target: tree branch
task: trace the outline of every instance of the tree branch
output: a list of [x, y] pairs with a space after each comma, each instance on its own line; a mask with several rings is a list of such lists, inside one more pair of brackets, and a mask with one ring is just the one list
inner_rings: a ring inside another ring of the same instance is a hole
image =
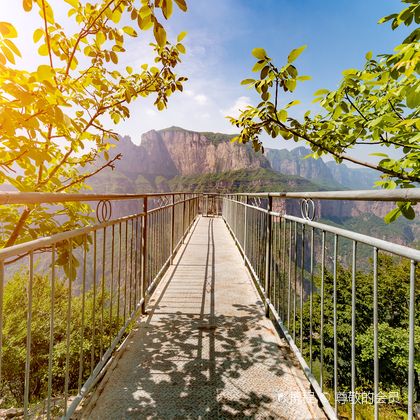
[[60, 192], [76, 184], [84, 181], [84, 180], [89, 178], [95, 175], [107, 167], [109, 167], [113, 169], [115, 168], [114, 162], [121, 159], [122, 155], [121, 154], [117, 154], [114, 158], [99, 168], [95, 171], [89, 174], [87, 174], [76, 179], [67, 185], [63, 186], [56, 190], [56, 192]]
[[350, 156], [339, 153], [329, 148], [324, 145], [319, 144], [313, 140], [309, 136], [300, 133], [278, 121], [270, 117], [269, 118], [271, 121], [278, 124], [286, 131], [287, 131], [293, 135], [307, 141], [309, 143], [329, 153], [337, 158], [341, 160], [345, 160], [356, 164], [362, 166], [382, 172], [391, 176], [396, 177], [413, 182], [420, 182], [420, 177], [411, 176], [404, 172], [399, 173], [379, 166], [371, 163], [359, 160]]

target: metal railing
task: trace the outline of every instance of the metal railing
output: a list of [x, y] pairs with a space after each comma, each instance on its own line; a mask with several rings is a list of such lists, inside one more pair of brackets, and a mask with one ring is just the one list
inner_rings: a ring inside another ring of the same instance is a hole
[[[0, 193], [0, 204], [57, 203], [72, 201], [98, 201], [97, 215], [101, 223], [12, 246], [0, 250], [0, 396], [22, 406], [25, 418], [43, 416], [50, 418], [59, 415], [69, 419], [79, 403], [100, 378], [111, 359], [112, 353], [129, 331], [140, 310], [144, 312], [146, 302], [192, 225], [199, 211], [199, 195], [187, 193], [130, 195]], [[110, 220], [112, 201], [117, 200], [135, 200], [141, 200], [143, 209], [135, 214]]]
[[[399, 409], [405, 409], [409, 420], [413, 419], [416, 394], [419, 403], [419, 348], [415, 348], [415, 329], [417, 341], [420, 330], [418, 280], [417, 265], [420, 261], [420, 251], [358, 233], [315, 221], [315, 200], [420, 201], [420, 189], [390, 191], [358, 191], [295, 193], [237, 194], [223, 196], [223, 217], [237, 244], [265, 302], [267, 315], [272, 316], [295, 354], [329, 418], [336, 418], [343, 403], [350, 403], [352, 420], [356, 418], [358, 404], [372, 403], [373, 418], [378, 419], [382, 402], [397, 402], [395, 391], [391, 400], [391, 390], [386, 396], [381, 375], [393, 375], [401, 381], [397, 385], [400, 391]], [[385, 313], [400, 320], [393, 322], [400, 335], [399, 372], [389, 371], [395, 366], [387, 366], [387, 354], [390, 344], [386, 342], [387, 324], [392, 325]], [[283, 199], [301, 199], [302, 218], [272, 210]], [[385, 286], [387, 271], [392, 272], [393, 267], [401, 267], [398, 277]], [[360, 401], [361, 396], [370, 400]], [[401, 285], [407, 286], [402, 293]], [[382, 299], [379, 303], [378, 290]]]

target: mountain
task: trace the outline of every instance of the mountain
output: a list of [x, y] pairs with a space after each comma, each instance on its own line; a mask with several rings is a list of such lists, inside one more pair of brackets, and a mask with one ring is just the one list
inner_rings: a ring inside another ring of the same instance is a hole
[[335, 162], [325, 162], [321, 159], [307, 158], [311, 151], [304, 147], [298, 147], [290, 151], [285, 149], [266, 149], [266, 156], [273, 170], [285, 174], [301, 176], [310, 180], [316, 180], [316, 183], [329, 189], [334, 189], [338, 190], [347, 189], [371, 189], [378, 178], [378, 172], [367, 168], [350, 168], [344, 164], [338, 164]]
[[334, 180], [339, 183], [343, 186], [350, 189], [372, 189], [374, 184], [379, 178], [379, 174], [378, 172], [368, 168], [350, 168], [343, 164], [338, 164], [334, 161], [330, 161], [325, 163], [326, 164]]
[[118, 163], [117, 170], [131, 179], [135, 180], [139, 174], [151, 181], [160, 176], [170, 179], [176, 176], [200, 175], [204, 173], [218, 173], [246, 169], [270, 168], [270, 162], [260, 153], [255, 153], [251, 147], [229, 142], [233, 136], [219, 133], [199, 133], [176, 127], [171, 127], [160, 131], [152, 130], [142, 135], [141, 142], [138, 146], [133, 143], [129, 137], [122, 137], [115, 145], [112, 156], [118, 153], [123, 155], [122, 161]]
[[[124, 157], [117, 163], [115, 171], [104, 170], [88, 182], [95, 192], [143, 193], [154, 192], [185, 191], [206, 192], [214, 191], [221, 192], [300, 191], [362, 189], [372, 188], [377, 176], [373, 170], [350, 168], [343, 164], [338, 165], [334, 162], [325, 162], [321, 159], [305, 158], [310, 152], [309, 148], [299, 147], [290, 151], [286, 150], [266, 149], [265, 154], [256, 153], [250, 145], [244, 145], [231, 142], [233, 135], [218, 133], [189, 131], [178, 127], [171, 127], [163, 130], [152, 130], [142, 135], [140, 145], [135, 145], [129, 137], [122, 137], [111, 151], [111, 156], [121, 153]], [[362, 233], [373, 233], [382, 238], [391, 239], [395, 242], [403, 244], [410, 244], [418, 230], [418, 224], [408, 223], [404, 218], [391, 225], [385, 225], [382, 218], [394, 207], [393, 203], [375, 203], [352, 201], [324, 201], [316, 200], [317, 220], [327, 220], [345, 228], [351, 228]], [[275, 210], [285, 211], [289, 214], [300, 215], [299, 200], [275, 200]], [[138, 210], [139, 202], [121, 203], [121, 212], [132, 213]]]
[[[158, 192], [187, 190], [196, 191], [208, 191], [216, 189], [220, 191], [277, 191], [281, 190], [308, 191], [319, 190], [320, 186], [302, 177], [280, 173], [271, 169], [270, 162], [262, 153], [256, 153], [250, 145], [242, 145], [230, 142], [234, 135], [207, 132], [199, 133], [176, 127], [171, 127], [160, 131], [152, 130], [142, 135], [140, 145], [135, 145], [129, 137], [122, 137], [115, 143], [110, 156], [120, 153], [123, 158], [117, 163], [114, 171], [104, 170], [89, 181], [89, 185], [97, 192]], [[104, 162], [97, 162], [98, 166]]]

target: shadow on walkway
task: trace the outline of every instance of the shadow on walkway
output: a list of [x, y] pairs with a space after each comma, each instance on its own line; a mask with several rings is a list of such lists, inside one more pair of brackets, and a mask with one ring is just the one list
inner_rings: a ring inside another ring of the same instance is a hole
[[[149, 315], [139, 323], [138, 329], [132, 333], [124, 350], [105, 378], [83, 416], [87, 418], [142, 418], [182, 419], [195, 418], [207, 419], [254, 418], [274, 419], [285, 418], [314, 418], [302, 395], [310, 389], [304, 382], [302, 373], [290, 355], [287, 345], [278, 338], [272, 325], [263, 315], [263, 308], [246, 272], [238, 252], [221, 219], [201, 218], [175, 262], [162, 281], [149, 304]], [[278, 391], [299, 393], [303, 401], [299, 404], [277, 400]]]

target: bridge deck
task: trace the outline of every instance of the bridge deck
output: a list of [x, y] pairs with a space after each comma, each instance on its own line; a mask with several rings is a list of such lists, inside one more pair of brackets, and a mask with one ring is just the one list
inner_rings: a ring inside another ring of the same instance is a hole
[[222, 219], [200, 217], [149, 303], [147, 316], [142, 318], [120, 351], [102, 382], [82, 412], [82, 417], [92, 419], [149, 418], [172, 419], [204, 418], [209, 419], [227, 418], [302, 419], [325, 418], [310, 393], [309, 385], [285, 341], [279, 338], [272, 324], [264, 315], [263, 306], [241, 257]]

